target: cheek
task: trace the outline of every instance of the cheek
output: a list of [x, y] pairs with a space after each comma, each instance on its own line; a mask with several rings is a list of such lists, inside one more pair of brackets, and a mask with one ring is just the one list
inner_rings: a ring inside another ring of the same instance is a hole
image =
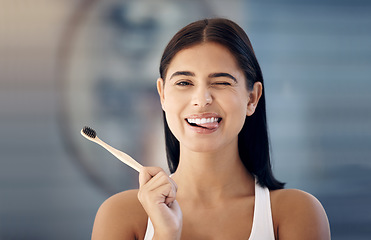
[[162, 107], [165, 113], [166, 119], [166, 120], [171, 131], [178, 140], [178, 133], [181, 127], [182, 122], [181, 115], [182, 117], [183, 102], [182, 98], [179, 98], [179, 93], [178, 95], [173, 93], [169, 91], [167, 93], [165, 90], [164, 99], [162, 105]]
[[245, 121], [247, 114], [247, 109], [246, 105], [242, 104], [245, 102], [238, 101], [235, 105], [229, 104], [230, 108], [229, 108], [231, 119], [232, 120], [234, 125], [238, 128], [242, 128], [243, 125]]
[[179, 97], [175, 96], [177, 95], [173, 93], [169, 90], [165, 90], [164, 95], [163, 104], [162, 102], [163, 109], [164, 111], [169, 113], [169, 114], [176, 111], [179, 106], [180, 101]]
[[170, 111], [165, 111], [165, 115], [168, 126], [171, 132], [175, 137], [179, 142], [179, 138], [181, 131], [182, 128], [181, 123], [182, 125], [181, 121], [174, 112]]
[[225, 109], [227, 117], [226, 120], [226, 124], [232, 133], [235, 134], [240, 132], [245, 122], [247, 114], [247, 107], [248, 99], [247, 94], [237, 93], [236, 93], [224, 99], [226, 100], [221, 103], [222, 105], [223, 103], [223, 109]]
[[163, 109], [166, 113], [167, 110], [170, 114], [170, 112], [175, 112], [180, 113], [185, 106], [190, 103], [191, 97], [191, 92], [189, 91], [182, 91], [178, 90], [173, 86], [169, 86], [166, 88], [165, 86], [163, 97]]
[[220, 104], [222, 104], [226, 110], [227, 110], [234, 115], [237, 115], [246, 116], [247, 112], [248, 97], [247, 93], [243, 92], [233, 92], [235, 93], [228, 94], [222, 97], [221, 98]]

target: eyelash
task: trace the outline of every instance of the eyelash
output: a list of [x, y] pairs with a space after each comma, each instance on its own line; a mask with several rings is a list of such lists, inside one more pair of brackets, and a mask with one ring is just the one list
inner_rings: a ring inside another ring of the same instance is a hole
[[[178, 82], [174, 85], [181, 86], [185, 86], [194, 85], [190, 82], [186, 81], [180, 81]], [[231, 86], [232, 84], [228, 82], [215, 82], [211, 85], [216, 85], [227, 86]]]
[[232, 84], [228, 82], [217, 82], [213, 84], [218, 85], [222, 85], [229, 86]]
[[178, 86], [185, 86], [192, 85], [190, 82], [186, 81], [180, 81], [175, 84]]

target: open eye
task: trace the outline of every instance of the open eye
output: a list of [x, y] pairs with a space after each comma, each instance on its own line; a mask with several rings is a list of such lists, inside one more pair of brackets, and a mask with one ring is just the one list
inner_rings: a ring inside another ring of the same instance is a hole
[[191, 82], [187, 81], [180, 81], [176, 82], [176, 85], [179, 86], [187, 86], [192, 85]]

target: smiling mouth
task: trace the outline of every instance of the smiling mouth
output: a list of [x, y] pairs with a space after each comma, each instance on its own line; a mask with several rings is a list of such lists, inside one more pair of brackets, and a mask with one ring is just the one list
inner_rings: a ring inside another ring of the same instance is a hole
[[222, 118], [216, 117], [213, 117], [209, 118], [186, 118], [187, 123], [192, 126], [194, 127], [198, 127], [206, 129], [214, 129], [219, 126], [217, 125], [221, 122]]

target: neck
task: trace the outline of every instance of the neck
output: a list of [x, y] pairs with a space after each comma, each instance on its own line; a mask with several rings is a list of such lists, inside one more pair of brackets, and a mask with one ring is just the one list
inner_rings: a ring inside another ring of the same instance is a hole
[[254, 178], [245, 168], [238, 154], [238, 149], [237, 145], [233, 148], [227, 149], [223, 149], [213, 152], [196, 152], [190, 151], [181, 147], [181, 152], [179, 164], [177, 170], [174, 174], [173, 178], [177, 182], [180, 196], [185, 195], [189, 199], [194, 199], [198, 201], [203, 198], [206, 201], [217, 201], [234, 197], [239, 197], [251, 195], [254, 195]]

